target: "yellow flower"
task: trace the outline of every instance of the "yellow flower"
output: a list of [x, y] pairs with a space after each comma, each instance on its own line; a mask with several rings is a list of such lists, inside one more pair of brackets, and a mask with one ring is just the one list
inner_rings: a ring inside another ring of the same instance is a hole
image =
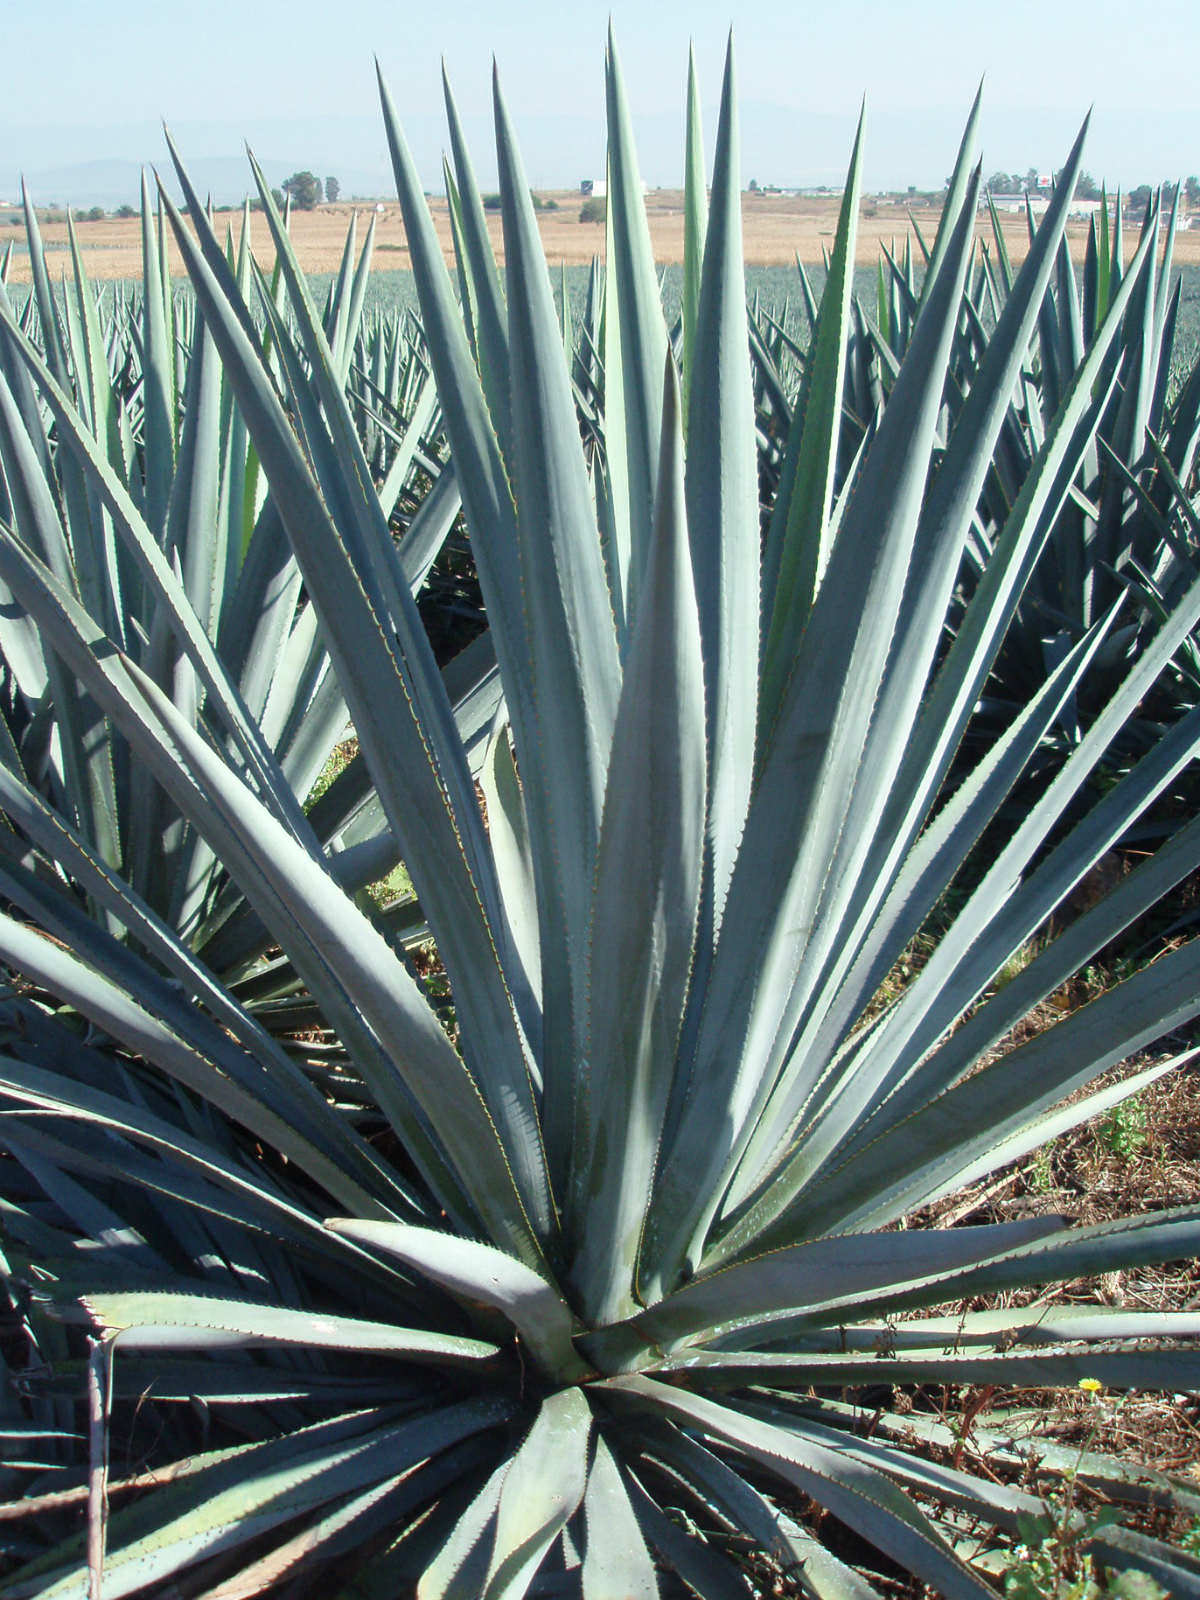
[[1103, 1391], [1104, 1386], [1100, 1380], [1090, 1377], [1086, 1377], [1079, 1380], [1078, 1387], [1082, 1390], [1090, 1394], [1097, 1394]]

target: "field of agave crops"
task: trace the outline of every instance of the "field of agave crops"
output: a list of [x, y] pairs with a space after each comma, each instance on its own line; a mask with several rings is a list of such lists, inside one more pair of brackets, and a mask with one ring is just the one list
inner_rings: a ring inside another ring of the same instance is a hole
[[[777, 316], [786, 316], [790, 327], [804, 334], [801, 293], [794, 266], [749, 266], [746, 270], [747, 295]], [[1200, 267], [1188, 264], [1178, 268], [1181, 290], [1175, 357], [1181, 369], [1193, 365], [1200, 346]], [[404, 269], [373, 270], [365, 304], [386, 313], [417, 308], [417, 296], [411, 272]], [[669, 321], [679, 316], [682, 297], [683, 270], [680, 266], [668, 265], [659, 268], [664, 308]], [[586, 303], [589, 269], [573, 265], [565, 270], [572, 309], [580, 316]], [[877, 270], [859, 267], [854, 274], [855, 293], [869, 305], [877, 292]], [[311, 279], [317, 297], [328, 291], [332, 278], [318, 274]], [[825, 274], [821, 267], [809, 269], [813, 287], [818, 296], [823, 289]], [[561, 281], [558, 268], [551, 268], [556, 285]]]
[[[1077, 271], [1064, 241], [1082, 134], [1022, 263], [976, 245], [975, 108], [934, 231], [854, 272], [861, 149], [856, 141], [827, 272], [744, 272], [734, 62], [727, 62], [712, 174], [688, 76], [684, 264], [659, 281], [616, 51], [607, 54], [608, 252], [584, 272], [548, 271], [518, 146], [496, 90], [503, 274], [449, 91], [450, 268], [385, 86], [380, 98], [413, 272], [378, 274], [356, 229], [332, 280], [309, 281], [256, 167], [274, 271], [211, 219], [175, 156], [186, 207], [144, 193], [141, 280], [97, 293], [76, 250], [58, 288], [29, 213], [30, 291], [0, 281], [0, 1582], [4, 1600], [522, 1600], [873, 1600], [1200, 1600], [1200, 1089], [1200, 372], [1195, 278], [1174, 269], [1175, 214], [1160, 194], [1136, 231], [1100, 213]], [[183, 254], [187, 291], [169, 279], [167, 239]]]
[[[748, 299], [776, 317], [803, 346], [809, 334], [802, 309], [802, 297], [796, 269], [790, 266], [749, 266], [745, 273]], [[1181, 292], [1172, 359], [1175, 370], [1181, 374], [1191, 369], [1200, 351], [1200, 266], [1185, 264], [1178, 269]], [[418, 310], [418, 298], [411, 270], [373, 267], [365, 291], [364, 310], [387, 317]], [[575, 265], [564, 268], [552, 267], [551, 274], [560, 298], [564, 277], [571, 310], [577, 321], [584, 315], [591, 269]], [[678, 318], [682, 302], [683, 268], [668, 264], [658, 269], [665, 315], [670, 322]], [[878, 292], [878, 271], [860, 267], [855, 272], [854, 285], [857, 296], [869, 304]], [[335, 282], [334, 274], [308, 274], [309, 287], [316, 301], [324, 300]], [[140, 295], [140, 281], [111, 279], [102, 291], [115, 297]], [[824, 287], [824, 268], [809, 269], [812, 286], [818, 297]], [[25, 300], [24, 291], [14, 291], [14, 299]], [[176, 285], [187, 294], [186, 279]]]

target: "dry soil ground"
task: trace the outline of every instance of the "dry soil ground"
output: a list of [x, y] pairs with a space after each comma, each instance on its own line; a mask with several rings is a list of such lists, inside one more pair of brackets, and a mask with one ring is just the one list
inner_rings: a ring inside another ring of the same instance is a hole
[[[832, 246], [839, 202], [837, 198], [754, 193], [743, 196], [745, 254], [748, 265], [789, 265], [797, 256], [807, 264], [821, 263], [823, 251]], [[88, 272], [97, 278], [128, 278], [141, 276], [140, 220], [108, 218], [76, 225]], [[303, 267], [312, 273], [337, 270], [350, 217], [357, 208], [364, 226], [374, 208], [338, 203], [293, 215], [292, 233]], [[584, 265], [604, 249], [604, 226], [579, 222], [580, 195], [566, 191], [554, 196], [559, 209], [541, 212], [539, 220], [548, 261]], [[901, 242], [911, 225], [907, 206], [868, 199], [860, 211], [857, 254], [860, 265], [872, 266], [879, 258], [880, 243]], [[654, 190], [646, 198], [654, 255], [660, 263], [681, 262], [683, 244], [683, 200], [678, 191]], [[398, 206], [392, 203], [376, 213], [376, 268], [408, 266], [408, 251]], [[1002, 220], [1011, 257], [1021, 259], [1028, 244], [1024, 217], [1013, 213]], [[1200, 263], [1200, 227], [1180, 232], [1175, 246], [1178, 264]], [[931, 240], [939, 217], [936, 206], [921, 205], [910, 213], [926, 239]], [[266, 266], [273, 259], [265, 220], [257, 218], [253, 232], [260, 261]], [[47, 246], [56, 253], [66, 248], [66, 224], [49, 222], [42, 229]], [[446, 201], [434, 198], [431, 208], [445, 249], [451, 251]], [[1081, 260], [1086, 240], [1086, 223], [1070, 224], [1072, 249]], [[28, 260], [23, 254], [13, 259], [12, 281], [28, 281]], [[502, 259], [499, 214], [488, 217], [494, 243]], [[981, 237], [991, 239], [991, 226], [983, 213], [977, 226]], [[182, 275], [182, 263], [173, 256], [172, 273]], [[236, 215], [217, 219], [237, 223]]]

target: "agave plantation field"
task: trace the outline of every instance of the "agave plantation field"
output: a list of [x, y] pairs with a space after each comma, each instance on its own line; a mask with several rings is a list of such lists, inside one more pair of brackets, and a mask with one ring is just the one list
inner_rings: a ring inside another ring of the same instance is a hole
[[[771, 265], [746, 265], [745, 276], [748, 299], [775, 317], [802, 348], [807, 345], [809, 334], [796, 267], [791, 263]], [[1200, 352], [1200, 262], [1185, 261], [1177, 266], [1180, 295], [1170, 370], [1180, 378], [1192, 369]], [[417, 311], [419, 303], [413, 274], [408, 268], [380, 266], [377, 253], [363, 296], [363, 309], [387, 318]], [[565, 282], [570, 311], [578, 321], [586, 312], [591, 265], [554, 263], [551, 269], [560, 303]], [[683, 271], [681, 263], [658, 264], [664, 311], [669, 320], [678, 319], [682, 301]], [[134, 300], [140, 296], [141, 278], [107, 277], [97, 282], [101, 295]], [[857, 267], [854, 277], [855, 292], [866, 302], [876, 297], [878, 281], [878, 264]], [[320, 302], [337, 282], [337, 271], [311, 271], [305, 263], [310, 292]], [[824, 285], [825, 267], [819, 263], [809, 269], [813, 290], [819, 295]], [[15, 273], [14, 300], [22, 304], [29, 293]], [[172, 280], [181, 295], [189, 294], [188, 280], [184, 277]]]
[[689, 73], [680, 262], [660, 278], [616, 51], [609, 45], [606, 251], [585, 267], [549, 266], [503, 92], [494, 93], [500, 210], [484, 205], [450, 91], [446, 212], [431, 216], [386, 85], [380, 99], [411, 270], [378, 272], [380, 235], [351, 223], [334, 273], [312, 277], [255, 166], [270, 256], [256, 262], [245, 216], [210, 217], [173, 147], [185, 210], [145, 188], [133, 286], [94, 285], [75, 228], [56, 255], [27, 211], [28, 288], [0, 255], [0, 1588], [7, 1600], [576, 1598], [580, 1600], [1200, 1597], [1199, 1039], [1200, 387], [1194, 276], [1177, 271], [1178, 217], [1160, 194], [1135, 230], [1103, 211], [1080, 240], [1066, 231], [1085, 132], [1020, 257], [1002, 228], [980, 243], [974, 108], [939, 218], [859, 256], [860, 133], [821, 270], [746, 267], [732, 50], [710, 175]]

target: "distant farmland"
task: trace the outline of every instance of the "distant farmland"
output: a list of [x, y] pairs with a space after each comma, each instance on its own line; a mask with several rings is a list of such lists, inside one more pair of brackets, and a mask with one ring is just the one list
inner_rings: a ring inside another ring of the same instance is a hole
[[[833, 240], [839, 197], [749, 193], [743, 199], [746, 262], [752, 266], [790, 266], [797, 256], [808, 265], [819, 265]], [[302, 265], [311, 273], [334, 272], [338, 266], [350, 217], [357, 209], [361, 227], [376, 216], [376, 269], [407, 266], [408, 254], [398, 206], [386, 203], [377, 215], [372, 204], [338, 204], [292, 215], [292, 233]], [[537, 214], [547, 256], [551, 264], [584, 265], [604, 249], [604, 226], [579, 222], [580, 194], [562, 191], [543, 196], [548, 206]], [[110, 218], [76, 223], [87, 271], [97, 279], [124, 279], [141, 273], [140, 220]], [[874, 266], [882, 245], [902, 247], [905, 236], [911, 234], [910, 216], [928, 241], [936, 229], [939, 208], [932, 205], [906, 206], [867, 197], [860, 209], [857, 258], [860, 266]], [[647, 194], [647, 210], [655, 258], [665, 265], [682, 261], [683, 201], [678, 191], [656, 190]], [[1006, 212], [1002, 222], [1007, 249], [1014, 260], [1022, 258], [1027, 245], [1026, 223], [1022, 215]], [[1181, 230], [1176, 241], [1176, 259], [1182, 264], [1200, 265], [1200, 230]], [[66, 226], [60, 221], [42, 225], [48, 251], [67, 251]], [[445, 248], [449, 254], [450, 236], [446, 202], [434, 197], [430, 205]], [[1068, 230], [1073, 253], [1081, 261], [1087, 237], [1087, 224], [1076, 222]], [[272, 260], [265, 221], [260, 218], [254, 231], [264, 266]], [[20, 283], [28, 280], [28, 262], [20, 248], [14, 257], [9, 281]], [[490, 213], [488, 221], [498, 253], [503, 254], [499, 213]], [[991, 239], [991, 227], [985, 213], [979, 214], [979, 238]], [[238, 225], [237, 212], [217, 216], [218, 224]], [[20, 243], [24, 230], [14, 225], [9, 236]], [[183, 272], [177, 256], [172, 257], [172, 272]], [[0, 226], [0, 251], [8, 230]], [[10, 226], [18, 221], [19, 213], [9, 212]], [[1137, 234], [1129, 230], [1130, 249]]]

